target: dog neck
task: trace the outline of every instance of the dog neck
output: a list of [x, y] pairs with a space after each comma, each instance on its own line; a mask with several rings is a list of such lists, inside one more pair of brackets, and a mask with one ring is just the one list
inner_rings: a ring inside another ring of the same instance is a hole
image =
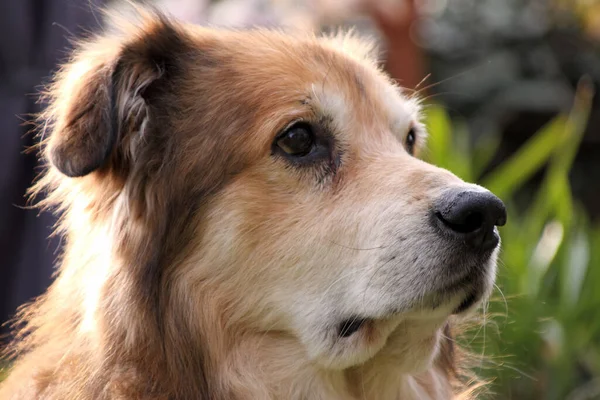
[[413, 373], [407, 372], [407, 365], [416, 361], [409, 359], [404, 362], [398, 360], [400, 349], [395, 343], [399, 335], [390, 337], [388, 344], [376, 355], [364, 364], [343, 370], [325, 369], [307, 358], [305, 350], [296, 339], [288, 335], [276, 332], [263, 334], [249, 334], [240, 339], [224, 353], [211, 355], [215, 376], [219, 383], [217, 387], [228, 388], [226, 398], [247, 399], [317, 399], [340, 400], [367, 399], [392, 400], [433, 399], [452, 398], [452, 389], [449, 376], [437, 352], [420, 367], [420, 371]]

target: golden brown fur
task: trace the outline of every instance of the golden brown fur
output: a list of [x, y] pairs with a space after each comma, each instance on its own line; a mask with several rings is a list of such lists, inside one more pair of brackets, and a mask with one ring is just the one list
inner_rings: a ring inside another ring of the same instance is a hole
[[[424, 142], [416, 103], [403, 96], [375, 66], [370, 47], [350, 37], [322, 38], [286, 35], [270, 31], [232, 32], [182, 25], [150, 11], [139, 24], [124, 24], [120, 34], [105, 34], [80, 45], [72, 60], [61, 69], [47, 95], [51, 105], [42, 118], [46, 140], [43, 154], [50, 165], [33, 191], [49, 194], [43, 205], [63, 214], [58, 233], [65, 237], [65, 249], [55, 283], [44, 295], [22, 311], [19, 319], [26, 324], [13, 345], [14, 367], [0, 389], [1, 399], [447, 399], [455, 394], [455, 353], [448, 329], [450, 310], [461, 301], [451, 298], [443, 312], [408, 311], [389, 317], [382, 308], [410, 302], [385, 284], [393, 272], [377, 267], [383, 255], [368, 248], [389, 248], [390, 226], [408, 249], [421, 246], [418, 227], [431, 199], [444, 187], [466, 185], [456, 177], [410, 156], [403, 146], [405, 132], [413, 125], [419, 130], [417, 148]], [[336, 152], [329, 163], [297, 169], [273, 154], [272, 139], [294, 119], [320, 120], [335, 134]], [[339, 311], [331, 305], [342, 304], [344, 314], [363, 303], [375, 318], [345, 343], [313, 333]], [[355, 301], [336, 283], [363, 269], [370, 274]]]

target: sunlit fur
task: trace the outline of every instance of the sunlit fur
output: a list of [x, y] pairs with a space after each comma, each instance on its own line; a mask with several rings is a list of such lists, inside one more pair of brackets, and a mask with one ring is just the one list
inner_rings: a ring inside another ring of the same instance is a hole
[[[140, 21], [121, 23], [120, 33], [107, 33], [81, 44], [48, 89], [49, 110], [40, 118], [45, 143], [42, 154], [49, 165], [32, 193], [48, 193], [41, 205], [63, 215], [57, 231], [65, 240], [55, 284], [40, 298], [22, 310], [19, 320], [23, 325], [11, 350], [16, 363], [0, 390], [1, 399], [403, 399], [448, 399], [464, 390], [456, 380], [457, 356], [451, 335], [451, 313], [465, 297], [466, 287], [446, 296], [438, 290], [449, 278], [448, 265], [463, 256], [441, 243], [427, 220], [433, 199], [449, 187], [472, 187], [448, 172], [428, 164], [409, 154], [404, 145], [408, 130], [415, 127], [419, 149], [426, 139], [416, 102], [405, 97], [376, 66], [373, 47], [350, 36], [317, 37], [260, 30], [245, 32], [218, 30], [180, 24], [153, 12], [141, 12]], [[301, 167], [274, 151], [273, 141], [284, 128], [298, 118], [324, 127], [334, 142], [331, 161]], [[360, 330], [345, 339], [337, 335], [336, 325], [356, 315], [370, 318]], [[480, 266], [483, 297], [488, 295], [495, 276], [495, 253]]]

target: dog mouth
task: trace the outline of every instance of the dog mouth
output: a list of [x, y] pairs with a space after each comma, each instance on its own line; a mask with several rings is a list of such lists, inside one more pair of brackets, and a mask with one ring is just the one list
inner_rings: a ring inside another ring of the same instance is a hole
[[360, 330], [365, 326], [373, 322], [373, 319], [356, 316], [351, 317], [346, 319], [339, 323], [337, 327], [337, 331], [338, 337], [343, 338], [347, 338], [353, 335]]
[[468, 272], [462, 276], [456, 277], [430, 294], [429, 299], [418, 305], [414, 304], [410, 309], [400, 308], [395, 308], [389, 309], [385, 312], [376, 316], [368, 316], [357, 314], [351, 315], [342, 320], [335, 325], [335, 331], [338, 338], [343, 339], [349, 338], [362, 331], [367, 331], [369, 327], [374, 328], [381, 322], [394, 319], [402, 314], [416, 312], [421, 315], [423, 312], [434, 311], [447, 306], [460, 300], [460, 303], [449, 312], [450, 315], [459, 315], [471, 309], [476, 303], [480, 301], [486, 291], [485, 266], [477, 265], [476, 267], [470, 268]]
[[[336, 328], [337, 336], [341, 339], [345, 339], [354, 336], [357, 332], [366, 330], [369, 326], [373, 326], [379, 320], [385, 320], [391, 318], [397, 314], [393, 314], [386, 318], [372, 318], [355, 315], [345, 319], [338, 323]], [[458, 306], [453, 309], [451, 313], [453, 315], [458, 315], [464, 313], [476, 304], [481, 298], [483, 293], [481, 289], [476, 287], [472, 287], [467, 291], [465, 296]], [[440, 304], [436, 304], [431, 308], [435, 309], [441, 306], [442, 302]], [[446, 293], [443, 297], [448, 298], [450, 294]]]
[[456, 298], [458, 294], [463, 294], [463, 298], [457, 307], [453, 309], [452, 314], [461, 314], [469, 309], [480, 300], [485, 291], [484, 274], [476, 269], [475, 271], [470, 271], [470, 272], [438, 290], [435, 303], [433, 309], [438, 308], [451, 299]]
[[462, 299], [458, 306], [454, 308], [451, 314], [455, 315], [464, 313], [476, 304], [483, 296], [486, 290], [485, 275], [481, 270], [476, 270], [469, 273], [438, 291], [438, 295], [439, 303], [436, 308], [453, 298], [457, 298], [457, 295], [462, 294]]
[[473, 305], [479, 301], [481, 297], [481, 292], [478, 290], [471, 290], [466, 296], [460, 304], [453, 310], [452, 314], [455, 315], [463, 313], [470, 309]]

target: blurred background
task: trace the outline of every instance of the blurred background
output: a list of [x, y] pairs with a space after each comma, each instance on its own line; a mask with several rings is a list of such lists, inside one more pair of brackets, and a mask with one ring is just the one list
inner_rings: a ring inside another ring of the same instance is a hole
[[[464, 179], [480, 183], [499, 195], [509, 207], [509, 223], [501, 229], [503, 243], [497, 288], [480, 318], [485, 324], [465, 333], [462, 342], [470, 349], [477, 374], [491, 382], [481, 398], [500, 399], [600, 399], [600, 103], [593, 94], [600, 81], [600, 0], [155, 0], [157, 5], [179, 18], [195, 23], [241, 27], [266, 26], [329, 32], [349, 27], [380, 42], [382, 65], [412, 95], [423, 98], [430, 139], [426, 160], [451, 170]], [[6, 322], [20, 304], [41, 293], [51, 281], [52, 267], [61, 245], [58, 238], [48, 239], [54, 219], [51, 215], [26, 209], [25, 191], [39, 169], [35, 155], [22, 152], [36, 142], [24, 120], [45, 106], [36, 102], [36, 90], [68, 55], [69, 39], [88, 35], [104, 25], [97, 7], [119, 5], [100, 0], [1, 0], [0, 27], [0, 280], [0, 321]]]

